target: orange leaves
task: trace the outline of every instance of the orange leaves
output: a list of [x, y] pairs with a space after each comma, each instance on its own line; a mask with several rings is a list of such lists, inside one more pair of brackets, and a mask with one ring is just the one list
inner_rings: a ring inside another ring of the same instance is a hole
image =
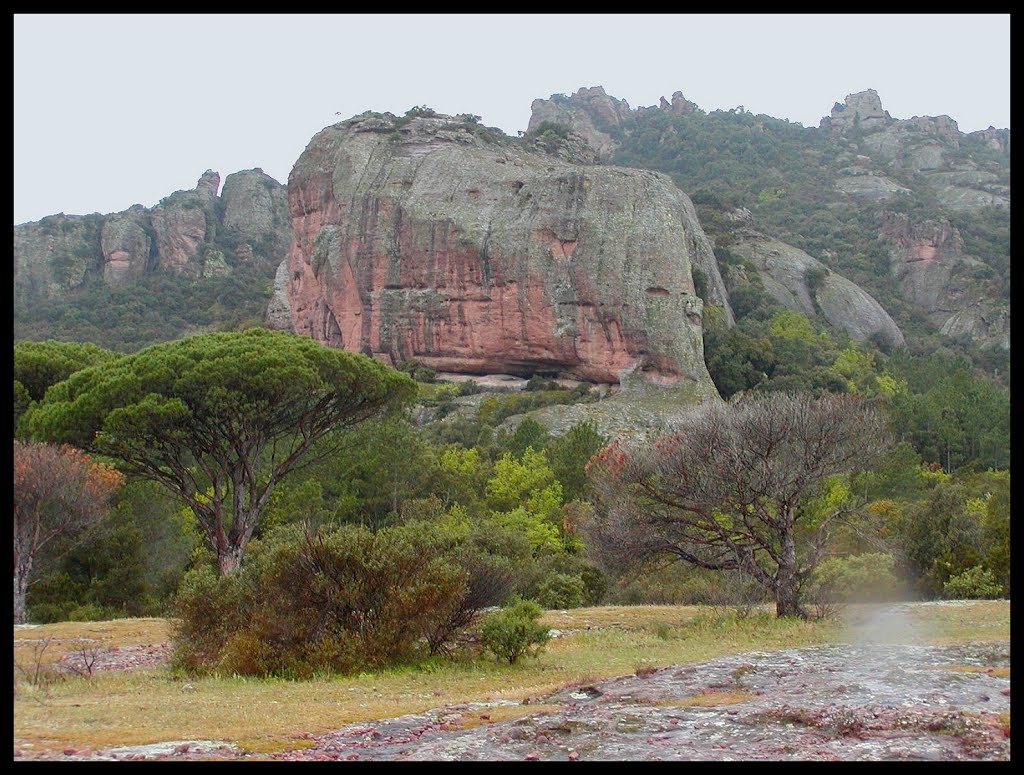
[[17, 523], [47, 521], [46, 529], [57, 534], [94, 521], [100, 517], [109, 500], [124, 483], [124, 475], [108, 465], [92, 461], [89, 455], [69, 445], [54, 445], [43, 443], [29, 443], [13, 440], [13, 475], [14, 515]]
[[629, 459], [626, 451], [620, 447], [618, 438], [611, 443], [604, 447], [591, 458], [584, 467], [584, 471], [589, 475], [609, 475], [616, 478], [621, 474]]

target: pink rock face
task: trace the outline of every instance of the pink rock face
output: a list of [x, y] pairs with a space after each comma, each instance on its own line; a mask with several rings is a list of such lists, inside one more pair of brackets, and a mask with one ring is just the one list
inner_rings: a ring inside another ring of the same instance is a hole
[[959, 232], [946, 221], [925, 221], [912, 224], [907, 216], [891, 214], [883, 220], [882, 238], [892, 246], [892, 257], [895, 262], [911, 263], [922, 261], [930, 261], [944, 257], [957, 257], [963, 254], [963, 241]]
[[911, 245], [908, 251], [908, 260], [913, 261], [925, 261], [934, 260], [936, 253], [936, 247], [934, 244], [925, 242], [926, 243], [918, 243]]
[[294, 331], [335, 347], [369, 355], [394, 365], [411, 358], [437, 371], [471, 374], [502, 373], [529, 376], [538, 372], [594, 382], [619, 383], [625, 374], [636, 374], [650, 385], [673, 386], [683, 381], [711, 384], [703, 360], [700, 299], [694, 295], [688, 229], [700, 230], [680, 192], [650, 173], [612, 168], [580, 167], [513, 148], [498, 150], [442, 140], [428, 133], [448, 131], [442, 119], [414, 122], [413, 135], [406, 142], [350, 122], [326, 129], [312, 141], [288, 180], [293, 239], [287, 265], [286, 292]]
[[[491, 277], [483, 277], [484, 262], [476, 249], [463, 243], [453, 227], [434, 235], [434, 250], [419, 244], [408, 221], [398, 230], [397, 247], [404, 259], [397, 277], [389, 271], [387, 256], [381, 245], [367, 253], [360, 235], [339, 246], [342, 253], [365, 260], [361, 272], [353, 263], [344, 263], [339, 274], [325, 282], [300, 267], [290, 295], [294, 319], [307, 322], [314, 337], [333, 346], [377, 356], [393, 364], [412, 358], [437, 371], [480, 373], [554, 371], [579, 379], [598, 382], [617, 382], [620, 371], [637, 363], [646, 346], [643, 341], [626, 341], [618, 319], [603, 317], [592, 299], [575, 304], [576, 337], [558, 336], [554, 305], [546, 297], [544, 277], [532, 272], [523, 277], [510, 276], [506, 262], [490, 260]], [[535, 231], [535, 239], [558, 259], [567, 260], [574, 250], [575, 241], [560, 241], [544, 229]], [[380, 201], [376, 207], [378, 220], [391, 219], [394, 202]], [[308, 224], [317, 231], [321, 218], [313, 217]]]
[[883, 218], [880, 236], [889, 245], [891, 270], [901, 286], [905, 298], [917, 304], [930, 314], [935, 325], [941, 325], [956, 311], [962, 307], [965, 288], [963, 282], [954, 278], [954, 270], [961, 265], [977, 263], [976, 259], [964, 255], [964, 244], [960, 233], [945, 219], [913, 222], [904, 214], [888, 214]]
[[114, 280], [119, 279], [127, 274], [131, 263], [132, 255], [126, 251], [122, 250], [116, 250], [105, 256], [105, 275]]
[[104, 222], [101, 231], [100, 246], [104, 261], [103, 270], [105, 279], [115, 282], [144, 273], [148, 268], [151, 241], [145, 230], [145, 209], [138, 204], [127, 211], [109, 216]]

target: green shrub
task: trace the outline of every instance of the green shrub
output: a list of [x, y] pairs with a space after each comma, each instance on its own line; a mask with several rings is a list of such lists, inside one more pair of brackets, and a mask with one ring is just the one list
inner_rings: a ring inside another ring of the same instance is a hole
[[126, 613], [118, 609], [93, 603], [86, 603], [75, 607], [68, 612], [67, 616], [67, 620], [77, 622], [104, 621], [127, 617]]
[[950, 577], [943, 587], [943, 597], [947, 599], [990, 599], [1000, 597], [1004, 591], [1002, 587], [997, 581], [993, 573], [978, 564], [960, 573]]
[[563, 389], [551, 390], [535, 390], [531, 391], [489, 396], [481, 402], [477, 417], [478, 423], [496, 426], [509, 417], [552, 405], [591, 402], [596, 401], [596, 396], [590, 395], [588, 386], [583, 382], [581, 387], [570, 390]]
[[425, 383], [432, 383], [436, 381], [436, 371], [424, 366], [418, 361], [414, 359], [409, 359], [399, 363], [395, 368], [397, 370], [407, 374], [418, 382]]
[[550, 638], [549, 629], [537, 622], [543, 611], [538, 604], [528, 600], [516, 599], [505, 607], [487, 617], [480, 629], [481, 645], [498, 659], [514, 664], [523, 656], [538, 656], [542, 647]]
[[516, 570], [509, 558], [490, 554], [468, 542], [456, 550], [453, 559], [467, 574], [465, 593], [442, 610], [432, 621], [425, 635], [430, 656], [450, 652], [456, 643], [458, 635], [472, 625], [482, 610], [505, 602], [512, 591], [516, 576]]
[[68, 620], [68, 610], [66, 607], [52, 603], [41, 603], [28, 608], [28, 620], [33, 623], [38, 624], [47, 624]]
[[172, 642], [173, 646], [172, 663], [175, 667], [191, 673], [211, 668], [218, 663], [225, 645], [231, 633], [242, 626], [244, 611], [240, 601], [238, 577], [219, 577], [210, 566], [201, 566], [192, 570], [184, 577], [173, 606]]
[[545, 578], [539, 585], [535, 600], [543, 607], [549, 609], [565, 609], [582, 607], [586, 599], [587, 588], [583, 578], [577, 574], [568, 574], [556, 573]]
[[557, 390], [562, 388], [554, 379], [548, 378], [535, 374], [529, 378], [523, 389], [526, 391], [534, 391]]
[[412, 661], [425, 654], [428, 642], [439, 651], [456, 629], [441, 627], [466, 605], [468, 571], [454, 558], [450, 543], [440, 539], [421, 523], [373, 531], [361, 526], [346, 525], [329, 532], [303, 532], [296, 528], [282, 529], [253, 549], [239, 570], [223, 578], [206, 569], [190, 572], [176, 599], [174, 633], [175, 664], [188, 671], [304, 678], [323, 672], [347, 673]]

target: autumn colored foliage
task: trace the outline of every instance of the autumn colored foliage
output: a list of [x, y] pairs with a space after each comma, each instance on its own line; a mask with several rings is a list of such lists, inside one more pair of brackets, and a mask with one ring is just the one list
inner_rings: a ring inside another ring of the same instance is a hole
[[83, 452], [70, 446], [14, 441], [13, 453], [14, 537], [14, 601], [15, 623], [23, 623], [25, 618], [25, 593], [30, 572], [40, 549], [56, 539], [72, 537], [96, 522], [103, 516], [110, 499], [125, 481], [123, 475], [110, 466], [94, 461]]

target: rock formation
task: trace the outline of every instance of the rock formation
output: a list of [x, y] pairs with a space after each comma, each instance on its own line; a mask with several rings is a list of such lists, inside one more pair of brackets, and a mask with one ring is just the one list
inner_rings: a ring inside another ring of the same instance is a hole
[[553, 95], [548, 99], [533, 100], [528, 131], [537, 129], [544, 121], [568, 127], [586, 140], [593, 149], [597, 160], [604, 163], [610, 160], [618, 145], [609, 132], [614, 127], [633, 128], [637, 116], [649, 111], [663, 111], [676, 115], [686, 115], [699, 109], [697, 105], [686, 99], [681, 91], [673, 92], [670, 102], [661, 96], [659, 106], [643, 107], [631, 110], [627, 102], [608, 95], [602, 86], [581, 88], [570, 96]]
[[84, 215], [67, 215], [62, 213], [14, 227], [14, 257], [13, 264], [14, 298], [16, 303], [30, 303], [34, 300], [59, 296], [82, 284], [90, 273], [103, 273], [103, 257], [101, 245], [102, 217], [98, 214]]
[[261, 168], [232, 173], [225, 180], [221, 196], [223, 207], [222, 228], [232, 241], [236, 243], [235, 256], [240, 261], [250, 260], [254, 252], [261, 252], [268, 257], [286, 256], [290, 241], [290, 219], [288, 213], [287, 188], [265, 173]]
[[[1009, 130], [992, 128], [968, 134], [960, 132], [957, 122], [949, 116], [915, 116], [909, 119], [894, 119], [882, 107], [879, 95], [872, 89], [848, 95], [843, 104], [836, 103], [829, 116], [821, 119], [820, 128], [859, 143], [869, 156], [868, 161], [893, 171], [919, 175], [922, 183], [931, 188], [940, 205], [954, 211], [1009, 206], [1008, 174], [1004, 184], [999, 163], [987, 159], [983, 170], [976, 161], [959, 154], [963, 143], [968, 142], [1006, 155], [1006, 171], [1009, 166]], [[887, 199], [906, 190], [876, 170], [871, 178], [858, 178], [855, 171], [841, 169], [837, 188], [861, 199]]]
[[294, 330], [329, 344], [397, 363], [411, 358], [440, 371], [470, 373], [553, 374], [590, 381], [685, 387], [706, 396], [716, 395], [703, 361], [702, 302], [695, 294], [691, 267], [699, 263], [720, 284], [716, 264], [688, 198], [663, 175], [634, 169], [569, 164], [553, 156], [529, 152], [506, 138], [481, 136], [466, 122], [440, 115], [398, 119], [389, 114], [365, 114], [322, 130], [311, 141], [288, 177], [293, 239], [288, 259], [287, 294]]
[[819, 128], [832, 130], [841, 133], [857, 128], [866, 131], [883, 128], [893, 121], [887, 111], [883, 111], [880, 97], [873, 88], [865, 91], [847, 95], [843, 104], [837, 103], [833, 106], [830, 116], [822, 119]]
[[890, 247], [890, 265], [893, 276], [900, 285], [903, 296], [922, 308], [931, 323], [944, 334], [951, 336], [967, 335], [983, 347], [1010, 348], [1010, 313], [1008, 304], [991, 297], [971, 275], [986, 268], [984, 262], [964, 253], [964, 242], [958, 231], [945, 219], [916, 221], [904, 214], [885, 213], [882, 217], [881, 239]]
[[671, 102], [667, 101], [664, 97], [660, 97], [660, 102], [659, 109], [666, 111], [675, 115], [686, 115], [693, 112], [698, 109], [697, 105], [691, 102], [684, 97], [681, 91], [677, 91], [672, 94]]
[[200, 177], [195, 189], [175, 192], [150, 209], [137, 204], [122, 212], [106, 215], [95, 214], [83, 216], [59, 214], [14, 227], [14, 281], [16, 301], [27, 304], [39, 299], [58, 298], [82, 284], [91, 276], [102, 276], [106, 282], [118, 283], [159, 268], [194, 277], [229, 273], [232, 267], [257, 255], [274, 265], [285, 258], [291, 237], [286, 188], [258, 169], [229, 174], [219, 197], [220, 175], [209, 169]]
[[880, 337], [894, 347], [904, 346], [905, 342], [902, 332], [882, 306], [863, 289], [835, 272], [802, 250], [744, 226], [734, 232], [735, 241], [729, 248], [733, 253], [751, 261], [759, 273], [765, 290], [782, 305], [812, 317], [819, 313], [829, 324], [846, 331], [854, 340], [861, 342]]
[[609, 161], [615, 150], [615, 142], [607, 130], [633, 118], [628, 102], [607, 95], [602, 86], [581, 88], [570, 97], [555, 94], [549, 99], [535, 99], [531, 106], [531, 115], [527, 132], [535, 130], [545, 122], [567, 126], [586, 140], [593, 149], [598, 161]]
[[103, 259], [103, 275], [105, 280], [116, 283], [126, 278], [141, 275], [150, 269], [154, 258], [154, 244], [149, 232], [146, 209], [139, 205], [135, 205], [126, 211], [114, 214], [104, 219], [101, 231], [101, 248]]
[[207, 170], [193, 191], [178, 191], [163, 200], [152, 210], [151, 215], [159, 266], [183, 273], [206, 239], [208, 223], [213, 220], [213, 210], [221, 177], [215, 172]]

